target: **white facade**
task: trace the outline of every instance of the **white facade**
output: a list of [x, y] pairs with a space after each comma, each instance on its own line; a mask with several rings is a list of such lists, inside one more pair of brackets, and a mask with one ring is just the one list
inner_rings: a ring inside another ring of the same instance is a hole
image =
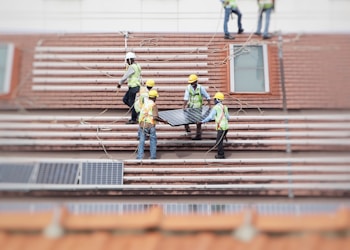
[[[80, 32], [84, 33], [95, 32], [116, 32], [120, 31], [141, 32], [223, 32], [223, 9], [219, 0], [92, 0], [0, 0], [0, 32], [20, 33], [27, 32], [36, 32], [53, 33]], [[280, 31], [284, 33], [297, 32], [320, 33], [350, 33], [350, 0], [276, 0], [276, 8], [271, 17], [270, 32]], [[258, 8], [256, 0], [239, 0], [240, 9], [243, 14], [242, 22], [246, 32], [255, 32]], [[236, 15], [229, 25], [230, 32], [237, 32]]]

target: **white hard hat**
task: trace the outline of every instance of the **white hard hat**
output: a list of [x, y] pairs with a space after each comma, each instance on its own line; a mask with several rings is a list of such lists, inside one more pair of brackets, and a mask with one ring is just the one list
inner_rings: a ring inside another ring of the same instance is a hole
[[126, 57], [125, 55], [125, 59], [135, 59], [136, 57], [135, 53], [131, 52], [127, 52]]

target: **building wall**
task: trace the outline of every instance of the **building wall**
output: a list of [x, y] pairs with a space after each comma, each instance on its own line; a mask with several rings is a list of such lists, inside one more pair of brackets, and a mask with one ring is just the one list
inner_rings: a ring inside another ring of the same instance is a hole
[[[118, 0], [21, 0], [0, 0], [0, 31], [5, 32], [114, 32], [122, 31], [139, 32], [222, 32], [223, 10], [219, 0], [130, 0], [126, 1]], [[270, 31], [294, 32], [327, 32], [350, 32], [350, 0], [310, 0], [304, 1], [276, 0], [276, 7], [272, 17]], [[243, 24], [246, 32], [254, 32], [256, 26], [258, 9], [256, 0], [240, 0], [239, 5], [243, 15]], [[230, 22], [230, 29], [236, 32], [236, 17]]]

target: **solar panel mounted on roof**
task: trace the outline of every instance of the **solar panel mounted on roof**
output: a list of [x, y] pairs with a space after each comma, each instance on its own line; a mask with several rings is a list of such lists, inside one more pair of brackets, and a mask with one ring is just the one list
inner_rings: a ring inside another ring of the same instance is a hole
[[49, 184], [75, 184], [76, 182], [79, 163], [66, 163], [62, 162], [50, 163], [46, 162], [44, 163], [40, 163], [36, 183]]
[[159, 117], [163, 119], [168, 121], [171, 126], [177, 126], [189, 124], [194, 124], [202, 120], [208, 116], [210, 112], [210, 110], [208, 106], [204, 106], [200, 108], [192, 108], [180, 109], [164, 111], [161, 111], [158, 113]]
[[1, 164], [0, 165], [0, 183], [29, 183], [30, 179], [34, 166], [34, 164], [30, 164], [10, 163], [3, 163]]
[[123, 162], [84, 162], [82, 167], [81, 184], [89, 184], [114, 185], [118, 185], [123, 184]]

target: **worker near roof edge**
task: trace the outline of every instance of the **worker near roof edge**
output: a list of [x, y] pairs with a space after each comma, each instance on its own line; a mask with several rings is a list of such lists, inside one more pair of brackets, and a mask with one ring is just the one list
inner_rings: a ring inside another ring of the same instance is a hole
[[265, 25], [262, 36], [263, 36], [263, 39], [269, 39], [272, 37], [271, 36], [268, 31], [269, 31], [270, 18], [271, 14], [275, 7], [275, 0], [257, 0], [258, 5], [259, 7], [258, 22], [256, 32], [253, 34], [260, 36], [261, 36], [262, 20], [263, 13], [265, 13]]
[[142, 106], [140, 110], [139, 119], [139, 137], [140, 135], [139, 141], [138, 150], [136, 159], [143, 159], [144, 155], [144, 148], [146, 137], [150, 137], [150, 159], [157, 159], [157, 147], [156, 124], [157, 121], [163, 122], [167, 124], [168, 122], [162, 119], [158, 116], [158, 109], [156, 104], [156, 100], [159, 95], [157, 90], [150, 90], [147, 98]]
[[128, 86], [128, 90], [125, 94], [123, 98], [123, 103], [127, 105], [127, 106], [131, 108], [131, 119], [125, 124], [137, 124], [137, 112], [135, 111], [134, 104], [136, 96], [136, 95], [139, 91], [141, 83], [141, 69], [140, 65], [136, 63], [135, 58], [136, 60], [136, 56], [135, 53], [131, 52], [127, 52], [125, 58], [125, 60], [127, 64], [127, 69], [123, 76], [120, 80], [118, 86], [119, 89], [123, 83], [127, 82]]
[[[186, 88], [184, 96], [184, 101], [183, 108], [201, 108], [203, 105], [203, 96], [207, 101], [209, 108], [211, 108], [210, 97], [206, 90], [202, 85], [198, 84], [198, 76], [195, 74], [191, 74], [188, 78], [188, 85]], [[195, 140], [201, 140], [202, 131], [201, 128], [201, 124], [196, 124], [196, 136], [192, 139]], [[191, 131], [188, 123], [187, 125], [186, 123], [185, 128], [186, 133], [190, 133]]]
[[228, 24], [230, 16], [232, 16], [232, 12], [233, 13], [237, 15], [237, 23], [238, 29], [237, 34], [240, 34], [244, 32], [244, 28], [243, 30], [241, 19], [242, 21], [242, 14], [238, 7], [237, 0], [220, 0], [225, 10], [224, 17], [224, 24], [223, 28], [224, 30], [224, 38], [227, 39], [235, 39], [235, 37], [230, 34], [228, 30]]
[[223, 141], [226, 137], [228, 130], [228, 125], [229, 115], [227, 106], [222, 103], [224, 99], [224, 94], [221, 92], [217, 92], [214, 97], [214, 102], [215, 104], [208, 116], [202, 120], [199, 124], [203, 123], [207, 123], [215, 118], [216, 127], [217, 133], [216, 143], [217, 149], [217, 155], [214, 157], [217, 159], [224, 159], [225, 157], [224, 150]]

